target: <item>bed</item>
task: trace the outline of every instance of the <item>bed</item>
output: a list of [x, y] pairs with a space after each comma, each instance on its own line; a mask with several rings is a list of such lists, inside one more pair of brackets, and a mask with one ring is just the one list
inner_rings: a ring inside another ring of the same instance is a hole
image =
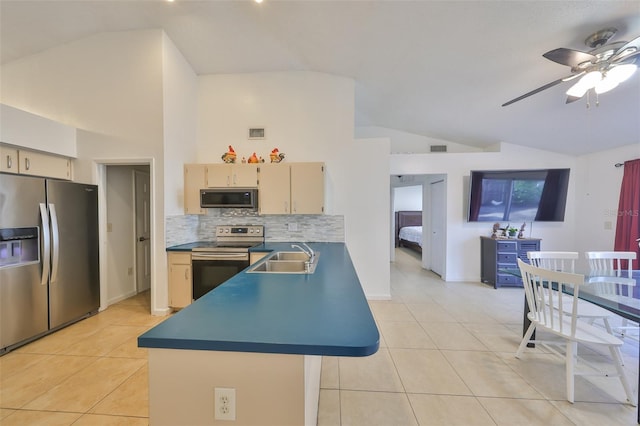
[[396, 227], [395, 232], [395, 247], [406, 247], [421, 253], [422, 251], [422, 211], [397, 211], [395, 214], [395, 223]]

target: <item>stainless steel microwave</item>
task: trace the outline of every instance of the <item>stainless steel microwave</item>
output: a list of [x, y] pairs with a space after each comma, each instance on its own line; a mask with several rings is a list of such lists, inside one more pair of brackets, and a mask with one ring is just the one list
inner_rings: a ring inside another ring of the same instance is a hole
[[202, 208], [248, 208], [257, 209], [258, 205], [258, 193], [256, 188], [209, 188], [200, 190], [200, 204]]

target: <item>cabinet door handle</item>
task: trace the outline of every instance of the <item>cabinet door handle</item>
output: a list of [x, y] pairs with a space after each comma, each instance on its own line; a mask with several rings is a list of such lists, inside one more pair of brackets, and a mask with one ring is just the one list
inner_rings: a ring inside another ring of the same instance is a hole
[[30, 168], [30, 162], [29, 158], [25, 158], [25, 170], [29, 170]]
[[184, 273], [185, 277], [185, 279], [186, 281], [189, 277], [189, 272], [186, 268], [185, 271], [185, 275]]
[[289, 212], [288, 202], [285, 201], [284, 204], [284, 212], [287, 213]]
[[231, 182], [231, 179], [230, 181], [231, 177], [229, 176], [227, 176], [227, 186], [230, 186]]
[[11, 155], [7, 155], [6, 157], [6, 161], [7, 169], [11, 169], [12, 167], [12, 159]]
[[235, 173], [233, 175], [233, 185], [235, 186], [237, 183], [237, 177]]

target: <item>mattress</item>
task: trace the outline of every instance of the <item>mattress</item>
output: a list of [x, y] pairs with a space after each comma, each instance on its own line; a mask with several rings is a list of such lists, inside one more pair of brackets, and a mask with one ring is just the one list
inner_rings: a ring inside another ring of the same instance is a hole
[[422, 226], [409, 226], [405, 227], [402, 227], [399, 232], [399, 239], [412, 242], [422, 246]]

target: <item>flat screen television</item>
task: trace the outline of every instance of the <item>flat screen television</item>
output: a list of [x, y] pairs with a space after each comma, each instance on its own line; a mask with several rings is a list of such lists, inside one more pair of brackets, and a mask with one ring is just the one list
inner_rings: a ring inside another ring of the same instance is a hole
[[564, 220], [570, 169], [539, 169], [535, 170], [504, 170], [470, 171], [468, 222], [480, 221], [493, 222], [520, 222], [537, 221], [560, 222]]

